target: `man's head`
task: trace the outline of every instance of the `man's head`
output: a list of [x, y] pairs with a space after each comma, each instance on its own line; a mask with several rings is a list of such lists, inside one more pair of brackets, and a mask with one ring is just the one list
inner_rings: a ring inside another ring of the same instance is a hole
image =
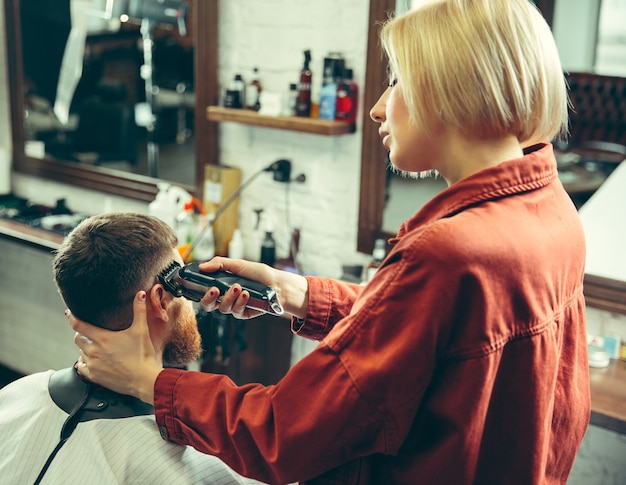
[[415, 124], [426, 129], [438, 120], [471, 136], [482, 138], [491, 138], [513, 135], [525, 146], [541, 141], [550, 141], [557, 135], [565, 133], [567, 126], [567, 99], [566, 86], [556, 46], [550, 28], [531, 0], [431, 0], [422, 6], [387, 23], [381, 31], [381, 41], [388, 57], [393, 78], [399, 80], [410, 115]]
[[76, 317], [100, 327], [116, 331], [128, 328], [133, 321], [133, 302], [135, 294], [142, 289], [147, 293], [147, 311], [151, 337], [157, 351], [163, 353], [164, 364], [175, 365], [185, 364], [198, 357], [200, 350], [200, 339], [191, 302], [168, 293], [158, 281], [157, 275], [174, 260], [183, 263], [176, 249], [177, 241], [176, 236], [169, 226], [157, 218], [139, 213], [107, 213], [86, 219], [68, 235], [56, 253], [53, 263], [55, 283], [65, 303]]

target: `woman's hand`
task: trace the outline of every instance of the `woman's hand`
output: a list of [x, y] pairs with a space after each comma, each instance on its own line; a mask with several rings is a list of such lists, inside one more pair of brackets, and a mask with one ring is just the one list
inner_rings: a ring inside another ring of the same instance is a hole
[[[308, 283], [303, 276], [275, 269], [265, 264], [236, 259], [231, 259], [223, 257], [216, 257], [211, 260], [201, 263], [199, 267], [201, 271], [206, 272], [227, 271], [274, 288], [279, 301], [284, 308], [286, 312], [299, 318], [305, 318], [308, 302]], [[252, 318], [263, 313], [245, 307], [251, 295], [238, 284], [234, 284], [222, 297], [217, 287], [210, 288], [205, 294], [201, 301], [202, 306], [204, 310], [210, 312], [216, 309], [225, 314], [231, 314], [236, 318], [243, 319]]]
[[146, 315], [146, 293], [140, 290], [135, 297], [133, 305], [134, 317], [132, 325], [126, 330], [115, 332], [97, 327], [77, 319], [69, 311], [65, 314], [76, 333], [74, 340], [81, 352], [77, 370], [89, 380], [122, 394], [132, 395], [153, 405], [155, 380], [162, 369], [160, 357], [156, 355], [149, 333]]

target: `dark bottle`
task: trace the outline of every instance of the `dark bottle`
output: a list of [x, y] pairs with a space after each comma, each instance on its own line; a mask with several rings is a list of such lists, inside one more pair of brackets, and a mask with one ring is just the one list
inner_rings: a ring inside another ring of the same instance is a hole
[[333, 83], [337, 84], [344, 76], [345, 66], [345, 61], [341, 53], [337, 52], [330, 52], [324, 59], [324, 66], [322, 86]]
[[298, 88], [298, 93], [296, 101], [296, 116], [309, 117], [311, 110], [311, 93], [312, 73], [309, 66], [310, 65], [311, 57], [310, 50], [304, 50], [304, 64], [300, 74], [300, 78]]
[[272, 235], [272, 232], [267, 231], [261, 245], [261, 249], [260, 262], [266, 264], [270, 266], [274, 266], [275, 262], [275, 242]]
[[230, 108], [243, 108], [245, 105], [245, 84], [241, 75], [237, 73], [234, 78], [231, 82], [228, 89], [226, 91], [224, 99], [224, 106]]
[[345, 121], [351, 123], [355, 123], [358, 109], [358, 86], [353, 80], [353, 73], [352, 69], [346, 69], [344, 78], [339, 82], [337, 92], [335, 119], [339, 121]]

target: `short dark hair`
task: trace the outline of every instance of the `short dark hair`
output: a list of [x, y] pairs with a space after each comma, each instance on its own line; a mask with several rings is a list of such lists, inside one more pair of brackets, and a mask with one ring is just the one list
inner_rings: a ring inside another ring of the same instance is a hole
[[79, 224], [64, 240], [54, 256], [53, 267], [55, 284], [69, 310], [80, 319], [109, 330], [121, 330], [129, 327], [133, 318], [132, 302], [138, 290], [149, 290], [155, 282], [155, 276], [173, 260], [172, 250], [177, 244], [177, 239], [172, 229], [158, 218], [143, 214], [126, 212], [122, 213], [107, 213], [90, 217]]

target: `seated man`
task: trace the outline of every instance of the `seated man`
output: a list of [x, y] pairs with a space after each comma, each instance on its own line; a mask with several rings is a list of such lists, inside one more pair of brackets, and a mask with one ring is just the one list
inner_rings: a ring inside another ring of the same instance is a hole
[[[155, 430], [156, 425], [152, 407], [131, 396], [122, 395], [90, 383], [72, 367], [64, 370], [42, 372], [19, 379], [0, 390], [0, 482], [8, 484], [42, 483], [67, 484], [99, 483], [112, 484], [255, 484], [260, 483], [240, 476], [215, 457], [202, 454], [193, 449], [163, 440]], [[168, 293], [157, 280], [157, 274], [175, 260], [182, 264], [182, 260], [176, 249], [176, 236], [166, 224], [151, 216], [129, 213], [111, 213], [89, 218], [68, 235], [55, 256], [53, 264], [55, 283], [68, 309], [78, 317], [108, 329], [119, 330], [130, 326], [133, 318], [133, 299], [138, 291], [145, 290], [150, 338], [163, 365], [182, 366], [196, 359], [202, 350], [192, 302]]]

